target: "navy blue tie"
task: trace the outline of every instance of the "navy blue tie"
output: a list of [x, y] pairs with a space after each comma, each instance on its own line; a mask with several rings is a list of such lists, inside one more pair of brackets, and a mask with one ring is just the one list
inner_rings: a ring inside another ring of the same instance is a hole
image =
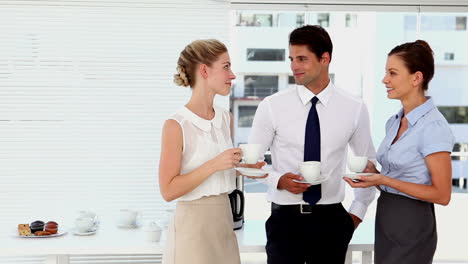
[[[308, 115], [306, 126], [305, 134], [304, 153], [304, 161], [321, 161], [320, 148], [320, 125], [316, 107], [318, 101], [318, 97], [313, 97], [311, 101], [312, 105]], [[321, 198], [321, 184], [310, 186], [303, 194], [303, 200], [308, 203], [312, 205], [316, 204]]]

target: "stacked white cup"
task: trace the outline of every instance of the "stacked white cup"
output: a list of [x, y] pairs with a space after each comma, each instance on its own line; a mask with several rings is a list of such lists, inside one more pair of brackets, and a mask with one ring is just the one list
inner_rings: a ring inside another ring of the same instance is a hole
[[162, 231], [162, 229], [157, 225], [158, 224], [154, 221], [148, 223], [145, 228], [146, 237], [147, 241], [152, 242], [159, 242], [161, 237]]
[[75, 227], [78, 232], [82, 233], [86, 233], [95, 231], [97, 228], [98, 223], [96, 213], [90, 210], [81, 210], [78, 212], [79, 216], [75, 219]]
[[118, 224], [121, 227], [137, 227], [137, 220], [139, 213], [138, 211], [131, 209], [122, 209], [119, 211]]

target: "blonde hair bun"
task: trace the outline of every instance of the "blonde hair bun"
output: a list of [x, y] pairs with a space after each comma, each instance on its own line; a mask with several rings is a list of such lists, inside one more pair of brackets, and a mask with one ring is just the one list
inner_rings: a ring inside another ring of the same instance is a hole
[[190, 83], [185, 72], [185, 71], [184, 67], [179, 65], [176, 69], [178, 73], [176, 74], [174, 74], [174, 83], [179, 86], [186, 86], [184, 87], [190, 86]]

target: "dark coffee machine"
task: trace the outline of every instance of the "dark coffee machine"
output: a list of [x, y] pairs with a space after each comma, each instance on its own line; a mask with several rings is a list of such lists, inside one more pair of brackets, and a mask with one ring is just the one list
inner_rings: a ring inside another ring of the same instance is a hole
[[235, 188], [233, 192], [229, 194], [229, 198], [231, 207], [232, 215], [233, 213], [234, 230], [241, 229], [243, 225], [244, 221], [244, 216], [243, 218], [244, 212], [244, 205], [245, 201], [244, 200], [244, 196], [242, 191]]
[[229, 198], [231, 206], [231, 210], [233, 215], [234, 229], [235, 230], [241, 229], [243, 225], [244, 221], [244, 209], [245, 201], [243, 192], [244, 188], [244, 177], [242, 176], [238, 176], [240, 177], [236, 177], [236, 188], [233, 192], [229, 194]]

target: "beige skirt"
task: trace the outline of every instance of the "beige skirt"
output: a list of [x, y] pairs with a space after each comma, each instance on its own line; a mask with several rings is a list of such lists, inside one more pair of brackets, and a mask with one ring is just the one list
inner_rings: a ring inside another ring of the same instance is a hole
[[236, 235], [233, 230], [233, 221], [228, 194], [221, 194], [202, 198], [192, 201], [181, 201], [177, 202], [174, 218], [169, 225], [167, 241], [162, 263], [165, 264], [184, 264], [188, 263], [195, 264], [240, 264], [240, 258]]

